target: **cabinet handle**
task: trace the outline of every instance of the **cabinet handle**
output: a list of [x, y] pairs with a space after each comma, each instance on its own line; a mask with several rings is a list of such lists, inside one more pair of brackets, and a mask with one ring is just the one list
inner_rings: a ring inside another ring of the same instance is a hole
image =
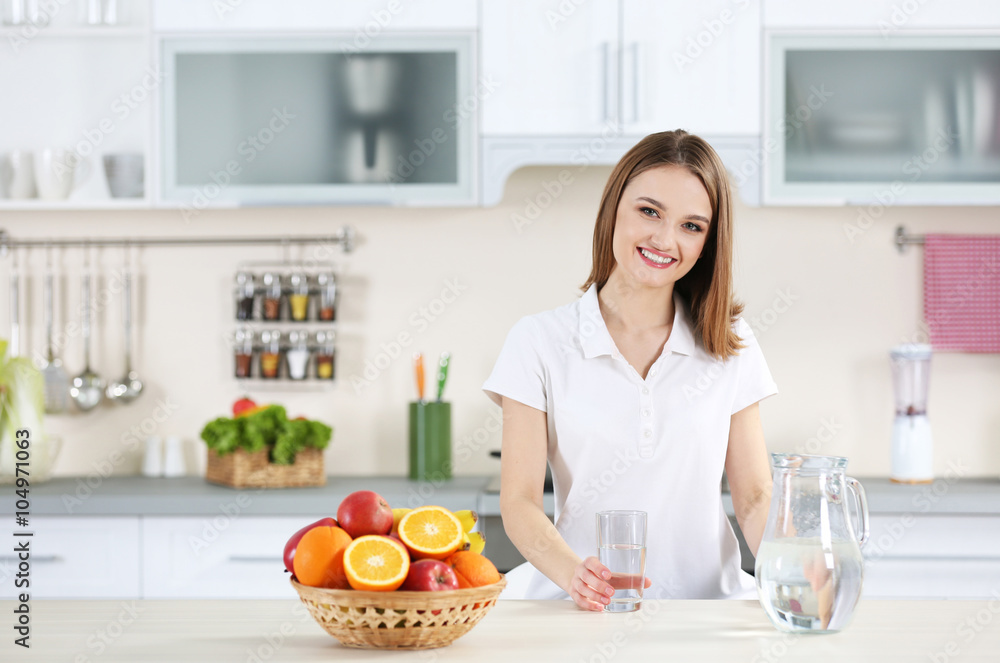
[[275, 556], [263, 556], [241, 555], [230, 555], [227, 561], [238, 563], [260, 563], [265, 562], [270, 563], [274, 562], [279, 563], [283, 563], [283, 558]]
[[[51, 563], [63, 561], [61, 557], [56, 555], [32, 555], [29, 560], [33, 563]], [[11, 563], [16, 564], [22, 561], [19, 557], [12, 555], [0, 556], [0, 563]]]

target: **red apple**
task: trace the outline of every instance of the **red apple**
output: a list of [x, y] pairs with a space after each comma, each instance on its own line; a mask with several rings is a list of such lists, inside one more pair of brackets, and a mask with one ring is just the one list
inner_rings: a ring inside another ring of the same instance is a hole
[[293, 562], [295, 551], [300, 541], [307, 531], [319, 526], [338, 526], [337, 521], [331, 517], [326, 517], [306, 526], [294, 533], [285, 545], [283, 558], [286, 569], [291, 573], [294, 573]]
[[430, 559], [421, 559], [411, 564], [405, 581], [399, 589], [405, 591], [433, 591], [454, 590], [459, 588], [459, 582], [453, 569], [443, 561]]
[[373, 491], [356, 491], [345, 498], [338, 507], [337, 516], [340, 525], [353, 539], [365, 535], [387, 535], [391, 530], [393, 522], [392, 510], [386, 500]]

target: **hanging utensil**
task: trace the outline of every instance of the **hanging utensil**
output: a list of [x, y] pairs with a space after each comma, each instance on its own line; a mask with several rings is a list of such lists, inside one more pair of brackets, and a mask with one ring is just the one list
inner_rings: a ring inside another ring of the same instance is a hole
[[105, 381], [91, 369], [90, 362], [91, 328], [92, 299], [91, 294], [91, 274], [89, 248], [84, 247], [85, 263], [82, 284], [82, 333], [84, 349], [84, 370], [73, 379], [69, 392], [77, 407], [83, 411], [89, 411], [99, 405], [104, 395]]
[[136, 371], [132, 370], [132, 338], [131, 327], [132, 323], [131, 308], [131, 276], [130, 272], [128, 246], [126, 250], [125, 265], [123, 272], [123, 318], [125, 342], [125, 375], [120, 379], [111, 382], [107, 389], [107, 398], [126, 404], [135, 400], [141, 393], [143, 386]]
[[56, 357], [53, 350], [54, 286], [54, 277], [51, 256], [51, 248], [47, 254], [47, 266], [44, 284], [44, 305], [46, 336], [46, 364], [42, 370], [45, 393], [45, 409], [47, 413], [56, 414], [64, 412], [68, 408], [69, 392], [69, 380], [60, 360]]

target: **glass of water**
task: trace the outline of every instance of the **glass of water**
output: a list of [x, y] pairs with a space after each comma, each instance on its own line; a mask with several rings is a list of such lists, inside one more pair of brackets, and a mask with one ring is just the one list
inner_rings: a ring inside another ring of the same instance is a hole
[[618, 510], [597, 512], [598, 552], [600, 562], [608, 568], [612, 575], [608, 582], [616, 589], [610, 603], [603, 609], [608, 612], [631, 612], [639, 609], [643, 594], [646, 545], [647, 513], [642, 511]]

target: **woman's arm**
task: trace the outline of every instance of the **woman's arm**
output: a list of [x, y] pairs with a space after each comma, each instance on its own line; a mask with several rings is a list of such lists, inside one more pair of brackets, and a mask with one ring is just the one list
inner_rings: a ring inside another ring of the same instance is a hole
[[544, 512], [543, 491], [547, 452], [547, 413], [503, 396], [502, 401], [503, 414], [500, 505], [504, 528], [509, 538], [528, 561], [570, 595], [581, 609], [602, 610], [614, 590], [597, 575], [610, 578], [608, 570], [594, 556], [582, 561], [566, 543]]
[[760, 421], [758, 404], [755, 403], [732, 415], [725, 467], [738, 524], [752, 553], [756, 556], [763, 534], [770, 504], [772, 483], [769, 458]]

